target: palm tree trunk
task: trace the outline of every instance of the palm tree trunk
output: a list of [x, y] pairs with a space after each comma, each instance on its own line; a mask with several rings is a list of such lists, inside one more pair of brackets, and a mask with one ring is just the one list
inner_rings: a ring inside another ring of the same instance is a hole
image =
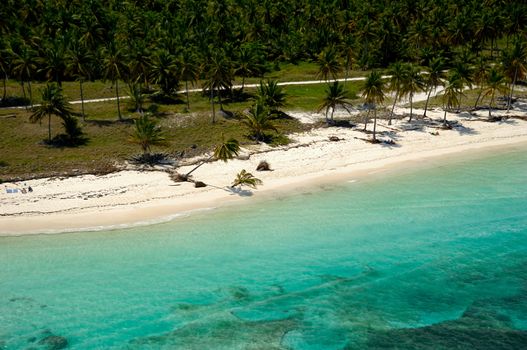
[[210, 88], [210, 92], [211, 96], [210, 97], [212, 109], [212, 123], [215, 123], [215, 114], [214, 97], [214, 91], [212, 86], [212, 84]]
[[30, 102], [30, 106], [33, 107], [32, 94], [31, 83], [29, 79], [28, 81], [28, 89]]
[[413, 94], [411, 93], [409, 97], [410, 103], [410, 109], [411, 109], [410, 113], [409, 122], [411, 122], [413, 115]]
[[196, 170], [203, 165], [211, 160], [214, 156], [215, 155], [211, 155], [207, 160], [203, 161], [195, 167], [192, 169], [186, 174], [185, 173], [185, 177], [187, 177]]
[[81, 80], [79, 81], [80, 85], [80, 89], [81, 105], [81, 109], [83, 121], [87, 120], [85, 118], [84, 102], [83, 91], [83, 81]]
[[220, 110], [223, 110], [221, 95], [221, 91], [219, 86], [217, 92], [218, 92], [218, 96], [220, 108]]
[[489, 107], [489, 119], [493, 118], [492, 117], [491, 115], [492, 105], [493, 105], [495, 92], [493, 90], [491, 97], [491, 99]]
[[185, 83], [186, 94], [187, 110], [189, 110], [190, 109], [189, 104], [189, 93], [188, 84], [188, 80], [186, 80]]
[[[26, 100], [26, 93], [24, 85], [24, 81], [22, 79], [21, 84], [23, 95], [24, 100]], [[26, 103], [26, 109], [27, 111], [27, 107], [28, 107]]]
[[242, 81], [241, 92], [243, 93], [245, 81], [245, 76], [242, 76]]
[[117, 105], [119, 121], [123, 120], [122, 119], [120, 108], [119, 91], [118, 79], [117, 81], [116, 79], [116, 89]]
[[515, 68], [515, 73], [513, 81], [511, 85], [511, 91], [508, 99], [507, 108], [507, 113], [509, 113], [512, 102], [512, 98], [514, 91], [514, 87], [516, 83], [517, 75], [518, 71], [518, 67]]
[[3, 95], [2, 100], [5, 101], [6, 97], [6, 87], [7, 75], [5, 75], [3, 79]]
[[335, 108], [333, 105], [331, 108], [332, 113], [331, 111], [331, 122], [335, 121], [334, 120], [333, 117], [335, 109]]
[[50, 144], [51, 140], [51, 115], [52, 114], [48, 113], [48, 141]]
[[446, 118], [447, 112], [446, 106], [444, 109], [444, 114], [443, 125], [446, 126], [447, 122]]
[[426, 116], [427, 110], [429, 102], [429, 99], [431, 95], [432, 89], [432, 87], [430, 87], [430, 89], [428, 93], [427, 98], [425, 105], [423, 117], [424, 119]]
[[396, 94], [392, 107], [388, 123], [388, 125], [392, 125], [392, 121], [394, 114], [394, 109], [397, 101], [398, 95], [399, 94]]
[[373, 141], [376, 141], [376, 119], [377, 121], [376, 114], [376, 106], [374, 109], [374, 119], [373, 136]]
[[480, 88], [480, 91], [476, 100], [474, 107], [476, 109], [481, 97], [483, 90], [484, 89]]

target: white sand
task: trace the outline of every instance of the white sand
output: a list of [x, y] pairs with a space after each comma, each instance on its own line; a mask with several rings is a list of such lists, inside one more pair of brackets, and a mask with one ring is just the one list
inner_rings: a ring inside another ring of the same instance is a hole
[[[198, 209], [212, 208], [236, 202], [244, 202], [286, 191], [291, 191], [313, 183], [333, 182], [337, 179], [356, 179], [376, 171], [399, 165], [407, 166], [410, 161], [417, 161], [449, 154], [525, 142], [527, 147], [527, 122], [517, 119], [496, 123], [481, 121], [466, 113], [460, 115], [448, 113], [447, 119], [459, 121], [463, 126], [450, 130], [443, 130], [428, 126], [421, 121], [412, 122], [398, 121], [388, 129], [384, 121], [378, 125], [379, 139], [394, 138], [396, 146], [368, 143], [358, 138], [371, 137], [355, 129], [334, 127], [318, 129], [292, 136], [294, 143], [286, 147], [272, 148], [264, 145], [256, 146], [243, 152], [251, 155], [249, 159], [207, 163], [194, 172], [194, 179], [208, 183], [207, 188], [194, 188], [192, 183], [175, 183], [170, 180], [167, 173], [162, 171], [124, 171], [103, 176], [82, 176], [59, 179], [53, 178], [25, 181], [26, 186], [34, 188], [32, 193], [6, 193], [4, 188], [23, 187], [24, 183], [0, 185], [0, 235], [13, 235], [95, 229], [154, 222], [168, 219]], [[243, 168], [263, 180], [264, 185], [255, 190], [235, 192], [228, 187], [235, 176]], [[269, 172], [256, 172], [255, 169], [260, 160], [267, 160], [274, 170]], [[323, 114], [291, 113], [305, 121], [323, 118]], [[525, 103], [519, 103], [510, 115], [527, 115]], [[435, 119], [442, 119], [444, 113], [440, 110], [430, 110], [428, 116]], [[191, 165], [177, 169], [181, 174], [191, 170]], [[336, 142], [329, 141], [329, 136], [336, 136], [343, 140]], [[396, 108], [397, 113], [409, 113], [409, 109]], [[489, 112], [483, 110], [478, 113], [485, 118]], [[418, 116], [423, 110], [413, 110]], [[502, 111], [493, 114], [506, 114]], [[437, 131], [439, 135], [431, 135]]]

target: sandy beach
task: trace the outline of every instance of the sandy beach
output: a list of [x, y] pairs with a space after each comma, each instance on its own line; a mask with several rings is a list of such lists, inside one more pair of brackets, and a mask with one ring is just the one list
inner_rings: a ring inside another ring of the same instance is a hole
[[[393, 140], [395, 145], [385, 143], [372, 144], [363, 140], [370, 137], [356, 128], [338, 127], [320, 128], [290, 136], [293, 142], [286, 146], [274, 148], [264, 145], [256, 145], [242, 151], [240, 158], [227, 162], [211, 162], [200, 167], [193, 175], [194, 179], [205, 182], [208, 186], [204, 188], [195, 188], [191, 182], [174, 183], [165, 170], [145, 171], [128, 170], [101, 176], [88, 175], [64, 178], [45, 178], [15, 184], [7, 183], [1, 185], [0, 198], [0, 235], [14, 235], [92, 230], [123, 227], [169, 220], [196, 210], [214, 208], [296, 191], [316, 183], [333, 183], [338, 180], [360, 179], [372, 173], [396, 167], [407, 167], [411, 164], [421, 164], [423, 160], [449, 155], [461, 155], [471, 151], [510, 145], [524, 142], [527, 146], [527, 121], [515, 118], [493, 123], [485, 121], [489, 111], [481, 110], [475, 114], [463, 113], [447, 113], [447, 119], [454, 122], [454, 129], [444, 130], [428, 121], [415, 120], [410, 123], [406, 119], [396, 121], [389, 127], [383, 119], [378, 125], [378, 138], [382, 140]], [[231, 189], [230, 185], [236, 174], [243, 169], [247, 170], [263, 181], [263, 185], [255, 189]], [[324, 118], [322, 114], [289, 112], [289, 114], [307, 123]], [[508, 115], [527, 117], [525, 104], [518, 103]], [[264, 159], [270, 163], [272, 171], [256, 172], [256, 165]], [[443, 110], [428, 111], [428, 117], [438, 121], [443, 118]], [[33, 192], [8, 193], [8, 189], [32, 187]], [[183, 173], [189, 171], [193, 166], [178, 166], [177, 171]], [[396, 108], [397, 114], [409, 113], [409, 109]], [[492, 115], [506, 115], [504, 111], [495, 111]], [[337, 137], [340, 141], [329, 141], [331, 136]], [[422, 115], [422, 111], [413, 109], [416, 115]]]

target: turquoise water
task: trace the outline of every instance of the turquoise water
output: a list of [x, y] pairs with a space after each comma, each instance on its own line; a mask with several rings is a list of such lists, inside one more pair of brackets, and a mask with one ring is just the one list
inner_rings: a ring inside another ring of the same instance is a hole
[[301, 194], [193, 215], [169, 223], [116, 231], [0, 238], [0, 349], [57, 349], [67, 344], [74, 349], [522, 349], [527, 348], [527, 153], [523, 146], [496, 154], [462, 161], [438, 161], [418, 171], [387, 174], [377, 178], [336, 184]]

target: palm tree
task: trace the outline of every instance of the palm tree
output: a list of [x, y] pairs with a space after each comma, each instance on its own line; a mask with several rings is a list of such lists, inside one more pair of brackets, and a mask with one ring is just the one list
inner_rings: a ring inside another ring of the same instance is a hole
[[165, 143], [165, 139], [164, 134], [162, 130], [157, 124], [156, 120], [150, 119], [147, 115], [143, 115], [135, 120], [133, 132], [130, 136], [129, 141], [136, 144], [140, 145], [142, 150], [145, 155], [150, 153], [151, 146], [161, 145]]
[[151, 81], [159, 85], [163, 93], [168, 96], [174, 94], [177, 90], [179, 84], [178, 69], [178, 63], [175, 56], [171, 54], [168, 50], [159, 50], [154, 56], [150, 68]]
[[7, 93], [7, 86], [8, 74], [10, 71], [10, 66], [12, 59], [9, 51], [5, 48], [4, 49], [3, 43], [4, 42], [0, 41], [0, 73], [2, 74], [3, 86], [2, 101], [5, 101]]
[[335, 109], [339, 106], [345, 108], [349, 112], [351, 111], [347, 108], [352, 106], [348, 99], [348, 92], [344, 88], [344, 84], [339, 84], [338, 80], [327, 86], [326, 90], [326, 94], [323, 100], [321, 105], [319, 106], [318, 113], [325, 109], [325, 113], [326, 123], [328, 124], [330, 123], [330, 119], [328, 119], [328, 114], [330, 107], [331, 109], [331, 122], [333, 122], [333, 117]]
[[78, 45], [74, 45], [66, 52], [66, 58], [67, 72], [77, 79], [79, 82], [80, 89], [81, 107], [81, 111], [83, 119], [85, 121], [84, 98], [83, 85], [84, 81], [89, 80], [91, 76], [92, 68], [92, 56], [88, 50]]
[[103, 63], [104, 75], [105, 79], [110, 79], [116, 87], [116, 94], [118, 115], [120, 122], [122, 119], [120, 108], [119, 89], [119, 80], [124, 76], [125, 72], [124, 58], [123, 54], [121, 50], [115, 46], [116, 45], [112, 43], [106, 47], [103, 53]]
[[319, 67], [317, 75], [318, 78], [322, 78], [326, 81], [328, 81], [330, 75], [334, 79], [336, 79], [339, 73], [342, 71], [336, 51], [334, 47], [328, 47], [318, 55], [317, 60]]
[[427, 67], [427, 75], [425, 79], [426, 90], [428, 91], [424, 111], [423, 118], [427, 117], [426, 116], [429, 101], [432, 91], [435, 91], [440, 84], [441, 86], [444, 76], [444, 60], [440, 57], [436, 57], [430, 61]]
[[344, 41], [342, 49], [344, 50], [344, 59], [345, 77], [345, 81], [347, 81], [349, 77], [349, 73], [352, 69], [355, 61], [355, 52], [353, 48], [352, 37], [350, 36]]
[[56, 39], [49, 46], [45, 48], [44, 52], [44, 56], [39, 60], [42, 68], [38, 71], [44, 73], [48, 81], [53, 81], [57, 82], [60, 87], [63, 77], [64, 73], [66, 70], [66, 63], [64, 43], [62, 40]]
[[48, 83], [42, 92], [42, 100], [41, 104], [33, 108], [33, 112], [29, 120], [34, 123], [40, 121], [47, 116], [48, 118], [48, 142], [51, 142], [51, 116], [55, 115], [63, 119], [69, 118], [73, 114], [62, 94], [61, 88], [56, 83]]
[[446, 82], [444, 90], [443, 95], [444, 114], [443, 125], [447, 125], [446, 115], [448, 110], [452, 110], [454, 106], [458, 107], [460, 103], [460, 97], [462, 93], [462, 84], [461, 80], [458, 75], [454, 74], [450, 74]]
[[150, 51], [146, 44], [145, 40], [136, 39], [132, 44], [126, 56], [128, 63], [128, 67], [130, 74], [131, 80], [141, 81], [148, 90], [150, 88], [149, 84], [151, 60], [152, 59]]
[[208, 162], [213, 159], [221, 160], [225, 162], [237, 156], [240, 148], [239, 143], [236, 139], [232, 138], [225, 140], [223, 132], [221, 136], [222, 138], [221, 142], [215, 147], [212, 155], [204, 161], [203, 161], [182, 177], [188, 179], [191, 173], [192, 173], [204, 164]]
[[394, 115], [394, 109], [396, 104], [398, 100], [400, 100], [403, 94], [403, 84], [405, 81], [405, 77], [407, 73], [407, 65], [400, 61], [397, 61], [390, 66], [388, 73], [390, 75], [389, 86], [389, 90], [395, 93], [394, 99], [389, 119], [388, 125], [392, 125], [392, 119]]
[[413, 115], [413, 96], [418, 92], [424, 90], [425, 84], [422, 76], [419, 67], [413, 64], [409, 63], [407, 64], [406, 73], [402, 84], [403, 88], [402, 87], [403, 94], [409, 96], [410, 108], [410, 112], [409, 123], [412, 119]]
[[[471, 89], [473, 81], [473, 69], [472, 65], [464, 60], [458, 58], [455, 62], [451, 70], [451, 74], [455, 75], [459, 81], [460, 86], [459, 93], [459, 101], [461, 104], [461, 98], [463, 95], [463, 90], [465, 86]], [[459, 106], [460, 109], [460, 103]]]
[[187, 110], [191, 109], [190, 108], [189, 101], [189, 90], [188, 83], [191, 82], [192, 86], [197, 79], [199, 75], [199, 65], [195, 62], [197, 62], [197, 57], [189, 50], [184, 50], [181, 56], [180, 61], [180, 73], [181, 79], [185, 81], [185, 87]]
[[232, 65], [223, 52], [215, 52], [209, 59], [204, 68], [204, 73], [206, 81], [203, 87], [204, 91], [208, 89], [210, 93], [210, 98], [213, 117], [211, 122], [215, 123], [214, 89], [216, 91], [219, 99], [220, 109], [222, 109], [221, 92], [222, 89], [230, 90], [232, 88], [233, 72]]
[[280, 108], [285, 107], [285, 99], [287, 95], [279, 85], [277, 81], [273, 80], [269, 80], [265, 83], [261, 82], [257, 89], [256, 98], [259, 103], [269, 108], [271, 114], [280, 114]]
[[384, 100], [385, 96], [385, 84], [383, 80], [380, 72], [373, 70], [367, 77], [364, 86], [362, 90], [362, 97], [365, 98], [366, 102], [374, 107], [374, 120], [373, 137], [372, 141], [375, 142], [377, 141], [376, 136], [377, 104], [382, 104]]
[[504, 66], [506, 74], [509, 78], [510, 82], [510, 92], [508, 98], [507, 108], [507, 112], [509, 112], [514, 91], [514, 88], [518, 79], [523, 79], [527, 74], [527, 48], [526, 43], [517, 38], [513, 43], [513, 47], [509, 50], [505, 51], [502, 58], [502, 62]]
[[258, 185], [264, 184], [263, 183], [263, 182], [252, 174], [243, 169], [236, 176], [236, 177], [231, 186], [231, 188], [238, 186], [242, 187], [241, 186], [245, 185], [252, 188], [256, 189]]
[[12, 52], [13, 60], [13, 66], [12, 71], [17, 75], [22, 87], [24, 98], [26, 98], [26, 93], [24, 87], [24, 83], [27, 82], [28, 84], [28, 88], [30, 105], [32, 106], [32, 96], [31, 81], [33, 74], [37, 68], [37, 64], [35, 60], [35, 53], [32, 49], [25, 45], [17, 52]]
[[494, 101], [496, 91], [502, 92], [506, 92], [505, 83], [505, 79], [504, 75], [499, 72], [496, 68], [492, 67], [489, 72], [486, 83], [486, 87], [484, 92], [484, 96], [491, 96], [489, 107], [489, 119], [492, 119], [491, 112]]
[[276, 127], [275, 127], [270, 118], [269, 108], [258, 102], [252, 106], [248, 113], [244, 113], [241, 122], [249, 128], [252, 134], [257, 141], [264, 141], [266, 136], [264, 131], [271, 130], [277, 131]]
[[240, 48], [234, 63], [234, 74], [242, 78], [241, 92], [243, 93], [245, 83], [245, 79], [249, 77], [261, 75], [264, 71], [264, 67], [260, 64], [258, 55], [256, 50], [247, 45]]
[[484, 57], [480, 57], [476, 62], [473, 72], [473, 78], [475, 85], [479, 86], [479, 90], [478, 96], [475, 103], [474, 108], [476, 108], [480, 100], [483, 90], [486, 78], [487, 78], [489, 69], [489, 65]]
[[143, 105], [145, 101], [145, 97], [143, 93], [142, 92], [142, 85], [138, 82], [129, 82], [128, 85], [129, 93], [131, 101], [133, 105], [134, 110], [142, 115], [143, 115]]

